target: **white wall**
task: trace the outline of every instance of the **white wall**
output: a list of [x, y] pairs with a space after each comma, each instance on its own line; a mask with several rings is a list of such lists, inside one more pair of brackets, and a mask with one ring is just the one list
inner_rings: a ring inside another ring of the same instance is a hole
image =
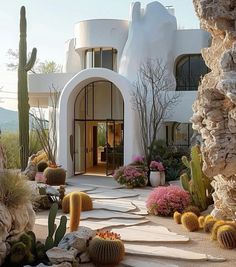
[[67, 73], [76, 73], [82, 70], [83, 68], [83, 56], [76, 52], [75, 47], [75, 40], [74, 38], [69, 40], [65, 43], [65, 61], [63, 67], [63, 71]]
[[175, 43], [174, 40], [177, 27], [176, 18], [170, 14], [164, 6], [158, 2], [148, 3], [144, 9], [141, 8], [141, 2], [134, 2], [131, 8], [128, 39], [124, 48], [119, 69], [119, 73], [128, 79], [133, 82], [137, 79], [137, 74], [140, 68], [140, 65], [146, 63], [148, 59], [158, 59], [162, 61], [162, 65], [167, 67], [167, 71], [170, 77], [173, 81], [173, 86], [175, 83], [173, 72], [174, 56], [173, 52]]
[[175, 58], [177, 58], [181, 55], [190, 54], [200, 54], [202, 48], [207, 47], [209, 46], [210, 36], [210, 34], [200, 29], [194, 29], [190, 30], [180, 30], [176, 31], [175, 41], [174, 52]]
[[92, 20], [87, 20], [79, 22], [75, 26], [75, 49], [78, 51], [84, 51], [89, 48], [109, 47], [117, 49], [118, 52], [117, 57], [118, 64], [119, 66], [120, 57], [127, 39], [128, 31], [128, 21], [124, 20], [108, 19], [96, 19]]

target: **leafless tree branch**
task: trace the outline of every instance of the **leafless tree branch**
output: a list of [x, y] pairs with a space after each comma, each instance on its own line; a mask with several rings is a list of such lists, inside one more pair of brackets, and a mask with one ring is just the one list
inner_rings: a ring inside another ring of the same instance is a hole
[[180, 96], [179, 92], [173, 91], [174, 83], [170, 76], [167, 67], [161, 60], [157, 59], [156, 60], [148, 59], [145, 63], [141, 64], [140, 68], [138, 73], [137, 80], [134, 85], [134, 89], [132, 93], [132, 103], [133, 107], [138, 113], [141, 134], [142, 148], [145, 157], [148, 163], [150, 164], [154, 141], [158, 138], [157, 137], [158, 132], [163, 121], [167, 119], [171, 114], [173, 107], [178, 103]]

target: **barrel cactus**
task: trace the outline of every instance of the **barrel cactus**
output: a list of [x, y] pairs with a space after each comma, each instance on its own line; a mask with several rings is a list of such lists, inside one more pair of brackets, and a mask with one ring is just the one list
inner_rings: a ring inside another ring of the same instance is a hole
[[234, 227], [229, 225], [222, 225], [224, 226], [220, 226], [217, 232], [217, 240], [221, 247], [228, 249], [232, 249], [236, 248], [236, 231]]
[[123, 259], [125, 252], [124, 244], [123, 243], [120, 239], [119, 235], [115, 233], [107, 231], [103, 232], [98, 232], [97, 234], [92, 240], [89, 245], [89, 252], [90, 258], [92, 262], [99, 266], [114, 266], [118, 264]]
[[55, 167], [57, 168], [51, 167], [47, 167], [44, 171], [44, 173], [43, 173], [46, 179], [46, 183], [49, 185], [64, 185], [65, 183], [66, 177], [66, 173], [64, 169], [60, 167]]
[[199, 230], [199, 225], [198, 218], [195, 213], [191, 212], [187, 212], [183, 214], [181, 218], [181, 222], [185, 229], [186, 228], [189, 232], [190, 230], [190, 232]]
[[42, 160], [43, 161], [41, 161], [37, 164], [37, 168], [38, 172], [44, 172], [44, 170], [48, 167], [48, 163], [47, 162]]

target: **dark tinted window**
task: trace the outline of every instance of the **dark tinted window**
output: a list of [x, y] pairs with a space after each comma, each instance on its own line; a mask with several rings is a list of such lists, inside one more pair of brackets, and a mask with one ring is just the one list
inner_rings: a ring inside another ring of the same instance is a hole
[[205, 63], [201, 55], [187, 55], [182, 57], [181, 57], [178, 61], [176, 65], [176, 81], [177, 85], [176, 90], [179, 91], [190, 91], [197, 90], [198, 88], [199, 83], [201, 79], [205, 74], [209, 72], [209, 70], [205, 64]]

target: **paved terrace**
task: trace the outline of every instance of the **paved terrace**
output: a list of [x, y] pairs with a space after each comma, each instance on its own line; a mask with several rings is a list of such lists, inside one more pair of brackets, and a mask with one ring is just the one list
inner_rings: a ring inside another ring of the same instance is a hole
[[[86, 192], [92, 197], [94, 205], [94, 210], [86, 212], [82, 212], [80, 225], [87, 226], [93, 229], [100, 229], [107, 228], [113, 231], [121, 234], [121, 238], [124, 240], [127, 254], [124, 260], [119, 266], [136, 267], [158, 267], [162, 266], [169, 267], [179, 266], [188, 267], [196, 266], [217, 267], [235, 266], [236, 258], [235, 250], [226, 250], [219, 248], [217, 242], [212, 242], [209, 235], [202, 232], [203, 231], [189, 233], [180, 225], [175, 224], [172, 218], [153, 216], [148, 215], [145, 206], [145, 201], [152, 188], [141, 188], [131, 189], [121, 188], [112, 177], [83, 175], [71, 178], [67, 180], [66, 192], [77, 191], [82, 191]], [[45, 239], [47, 234], [47, 219], [48, 211], [38, 212], [35, 228], [36, 233], [39, 238]], [[87, 267], [94, 266], [93, 264], [83, 264], [79, 266]], [[222, 262], [222, 258], [227, 260]]]

